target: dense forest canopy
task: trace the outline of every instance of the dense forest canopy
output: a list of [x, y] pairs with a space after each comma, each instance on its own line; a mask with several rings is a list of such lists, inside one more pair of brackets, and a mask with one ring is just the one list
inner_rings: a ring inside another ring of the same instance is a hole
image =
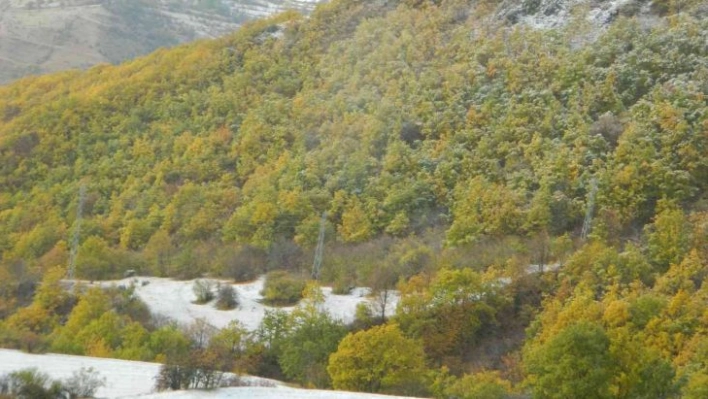
[[[77, 277], [89, 279], [116, 278], [130, 269], [149, 275], [192, 278], [207, 274], [239, 279], [277, 269], [309, 273], [322, 215], [326, 211], [326, 243], [322, 279], [343, 288], [355, 284], [401, 289], [402, 301], [390, 327], [368, 330], [377, 316], [357, 326], [370, 334], [348, 336], [342, 343], [354, 347], [367, 339], [417, 340], [429, 369], [441, 370], [427, 382], [384, 382], [375, 386], [446, 397], [481, 389], [507, 394], [525, 392], [538, 397], [704, 397], [708, 375], [705, 300], [708, 251], [708, 103], [708, 22], [698, 1], [653, 1], [653, 24], [636, 18], [628, 5], [607, 28], [597, 29], [578, 14], [564, 28], [536, 29], [495, 17], [499, 0], [375, 1], [336, 0], [319, 6], [308, 19], [292, 12], [248, 24], [231, 36], [160, 51], [125, 64], [24, 79], [0, 89], [0, 310], [9, 321], [29, 305], [49, 313], [68, 304], [38, 305], [34, 286], [56, 266], [66, 266], [78, 224]], [[29, 328], [51, 337], [54, 350], [83, 352], [60, 340], [74, 335], [72, 318]], [[313, 375], [285, 375], [300, 382], [328, 386], [325, 359]], [[330, 361], [335, 386], [357, 387], [341, 364]], [[327, 319], [322, 326], [338, 343], [344, 333]], [[505, 346], [492, 337], [522, 330], [531, 326]], [[550, 265], [546, 273], [528, 273], [528, 264]], [[502, 349], [495, 356], [483, 351], [492, 342]], [[161, 349], [152, 347], [150, 354], [123, 357], [153, 358]], [[595, 372], [582, 374], [585, 364], [599, 365]], [[7, 321], [4, 330], [23, 327]]]

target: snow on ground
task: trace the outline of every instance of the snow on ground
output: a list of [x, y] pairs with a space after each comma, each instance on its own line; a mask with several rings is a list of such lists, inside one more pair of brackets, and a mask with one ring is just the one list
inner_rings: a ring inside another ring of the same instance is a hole
[[[202, 305], [194, 304], [195, 296], [192, 290], [194, 281], [178, 281], [165, 278], [147, 277], [137, 277], [120, 280], [96, 283], [105, 286], [115, 285], [128, 287], [131, 283], [135, 285], [135, 293], [146, 303], [153, 313], [169, 317], [181, 323], [188, 324], [201, 317], [216, 328], [223, 328], [233, 320], [238, 320], [246, 329], [253, 331], [258, 327], [267, 309], [275, 309], [261, 303], [262, 297], [260, 293], [263, 287], [265, 277], [261, 277], [253, 282], [232, 285], [237, 292], [239, 304], [237, 309], [224, 311], [216, 309], [212, 303]], [[372, 303], [372, 299], [368, 297], [369, 289], [360, 287], [353, 289], [349, 295], [333, 295], [331, 287], [322, 287], [322, 291], [325, 297], [324, 309], [335, 318], [347, 323], [353, 322], [357, 305], [363, 302]], [[389, 300], [387, 307], [387, 314], [392, 315], [395, 310], [398, 299], [398, 294], [394, 293]], [[292, 311], [295, 307], [281, 307], [286, 311]], [[221, 280], [220, 284], [230, 284]]]
[[168, 392], [143, 396], [130, 397], [129, 399], [165, 399], [169, 398], [186, 399], [403, 399], [403, 397], [358, 393], [336, 391], [310, 390], [291, 388], [281, 386], [274, 388], [252, 387], [224, 388], [213, 391], [190, 391]]
[[[53, 379], [65, 379], [71, 377], [72, 373], [83, 368], [94, 367], [106, 381], [106, 386], [99, 389], [95, 396], [102, 398], [149, 399], [166, 399], [170, 398], [185, 399], [191, 398], [200, 399], [323, 399], [396, 399], [401, 397], [334, 391], [308, 390], [287, 387], [276, 381], [255, 377], [242, 377], [241, 381], [252, 386], [246, 387], [224, 388], [213, 391], [170, 391], [154, 394], [154, 379], [159, 370], [160, 364], [111, 359], [53, 354], [28, 354], [13, 350], [0, 349], [0, 375], [27, 368], [36, 368], [40, 371], [46, 373]], [[261, 385], [273, 385], [268, 388]]]
[[[589, 0], [535, 0], [531, 1], [505, 0], [498, 8], [497, 17], [506, 18], [520, 22], [535, 29], [552, 29], [562, 27], [572, 22], [577, 11], [584, 12], [586, 21], [599, 28], [607, 26], [620, 12], [623, 7], [633, 4], [635, 0], [605, 0], [601, 1]], [[641, 7], [647, 11], [649, 3]]]
[[22, 369], [34, 367], [47, 374], [54, 379], [66, 379], [72, 376], [72, 373], [81, 369], [92, 367], [99, 371], [100, 375], [106, 379], [106, 386], [99, 389], [97, 393], [98, 397], [112, 398], [141, 395], [153, 392], [154, 378], [158, 373], [160, 365], [152, 363], [88, 357], [52, 354], [29, 354], [13, 350], [0, 349], [0, 374], [5, 374]]

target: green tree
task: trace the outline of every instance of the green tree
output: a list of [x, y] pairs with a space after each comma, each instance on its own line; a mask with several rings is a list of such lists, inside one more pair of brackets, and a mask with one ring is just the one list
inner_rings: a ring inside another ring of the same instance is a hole
[[106, 278], [110, 276], [115, 276], [115, 272], [111, 250], [107, 243], [101, 238], [96, 236], [91, 236], [85, 240], [83, 244], [79, 248], [76, 265], [76, 271], [77, 277], [87, 279], [94, 280]]
[[521, 226], [523, 218], [520, 195], [508, 187], [500, 184], [488, 182], [484, 177], [478, 176], [466, 182], [460, 181], [455, 190], [455, 204], [453, 209], [454, 219], [447, 233], [447, 239], [452, 245], [456, 245], [473, 242], [484, 235], [490, 235], [499, 236], [515, 232]]
[[264, 302], [272, 305], [283, 306], [292, 305], [298, 302], [302, 297], [306, 285], [306, 281], [295, 276], [285, 271], [272, 271], [266, 277], [263, 289], [261, 293], [263, 297]]
[[148, 345], [149, 349], [156, 355], [156, 361], [161, 362], [173, 362], [182, 359], [188, 355], [191, 343], [182, 331], [174, 325], [167, 325], [156, 330], [151, 333], [149, 338]]
[[[72, 310], [65, 324], [55, 330], [52, 334], [54, 338], [52, 344], [52, 350], [63, 353], [80, 354], [84, 354], [88, 345], [94, 344], [90, 342], [83, 342], [77, 338], [82, 330], [87, 327], [107, 313], [111, 312], [111, 307], [110, 298], [99, 288], [92, 288], [80, 297], [78, 303]], [[114, 330], [109, 333], [115, 334]], [[108, 330], [113, 327], [107, 327]], [[108, 332], [105, 328], [104, 331]]]
[[484, 328], [496, 324], [496, 312], [504, 306], [506, 301], [496, 284], [483, 281], [483, 276], [469, 268], [459, 270], [441, 269], [430, 282], [426, 282], [424, 276], [415, 276], [406, 283], [401, 285], [401, 298], [398, 304], [395, 320], [406, 335], [422, 339], [426, 354], [430, 359], [440, 364], [449, 356], [458, 358], [475, 344]]
[[174, 246], [168, 232], [162, 229], [157, 231], [151, 236], [144, 249], [143, 254], [148, 264], [149, 269], [152, 274], [158, 276], [166, 276], [168, 271], [172, 269], [172, 263], [177, 252], [177, 250]]
[[683, 258], [690, 248], [691, 237], [690, 236], [690, 227], [683, 212], [679, 207], [672, 203], [664, 200], [659, 202], [657, 206], [658, 212], [652, 225], [647, 227], [647, 245], [651, 260], [661, 272], [666, 271], [670, 265], [680, 263]]
[[314, 308], [296, 309], [289, 320], [290, 328], [282, 343], [281, 350], [278, 361], [286, 377], [302, 384], [311, 384], [318, 387], [329, 387], [331, 383], [326, 371], [327, 361], [331, 353], [335, 352], [340, 341], [346, 333], [344, 325], [339, 321], [334, 319], [327, 313]]
[[669, 295], [674, 295], [680, 290], [693, 293], [700, 289], [708, 275], [708, 268], [705, 262], [701, 258], [696, 250], [691, 250], [683, 259], [681, 262], [672, 264], [666, 272], [657, 279], [656, 286], [657, 291]]
[[[505, 399], [509, 398], [513, 391], [511, 383], [501, 378], [498, 372], [485, 371], [476, 373], [465, 375], [460, 378], [443, 374], [437, 380], [432, 387], [437, 390], [435, 397], [441, 399]], [[445, 373], [447, 369], [443, 369]]]
[[610, 352], [610, 341], [602, 327], [588, 322], [578, 322], [565, 328], [544, 344], [527, 351], [524, 360], [528, 382], [531, 386], [534, 398], [583, 398], [592, 399], [613, 397], [610, 389], [616, 370], [615, 362]]
[[423, 376], [425, 369], [425, 357], [421, 342], [416, 340], [404, 337], [396, 323], [374, 327], [370, 329], [347, 335], [338, 346], [337, 351], [330, 356], [327, 368], [332, 380], [334, 389], [393, 394], [422, 394]]
[[689, 379], [683, 391], [683, 398], [688, 399], [696, 399], [705, 398], [708, 394], [708, 374], [705, 370], [701, 370], [701, 371], [694, 373]]
[[22, 399], [60, 399], [64, 397], [64, 388], [60, 381], [51, 380], [47, 374], [41, 372], [35, 368], [30, 368], [11, 372], [4, 380], [4, 386], [1, 392], [3, 394], [8, 394], [15, 398]]
[[52, 312], [62, 313], [63, 309], [66, 308], [72, 296], [62, 287], [61, 282], [65, 275], [65, 270], [61, 267], [54, 267], [54, 268], [46, 272], [39, 287], [36, 292], [34, 298], [34, 302], [45, 309]]
[[338, 232], [344, 241], [349, 242], [360, 242], [365, 241], [372, 237], [374, 233], [373, 228], [368, 216], [365, 211], [363, 205], [359, 199], [355, 197], [349, 201], [349, 203], [342, 214], [341, 223], [338, 227]]
[[219, 354], [220, 364], [224, 370], [233, 370], [236, 364], [238, 358], [242, 356], [245, 351], [249, 336], [248, 331], [236, 320], [230, 322], [227, 326], [219, 330], [210, 340], [208, 349], [213, 353]]

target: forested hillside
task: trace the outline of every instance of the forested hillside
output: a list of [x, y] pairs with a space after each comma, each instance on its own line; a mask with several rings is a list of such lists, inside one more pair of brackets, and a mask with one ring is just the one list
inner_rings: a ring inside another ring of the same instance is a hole
[[[589, 23], [580, 9], [568, 16], [569, 23], [552, 29], [536, 29], [499, 16], [500, 0], [378, 1], [336, 0], [319, 6], [308, 19], [292, 12], [248, 24], [231, 36], [160, 51], [125, 64], [25, 79], [0, 89], [0, 307], [4, 344], [17, 346], [23, 331], [41, 336], [44, 347], [75, 353], [91, 353], [68, 342], [90, 318], [67, 318], [73, 303], [47, 301], [34, 286], [54, 266], [66, 267], [74, 236], [78, 237], [76, 277], [93, 280], [115, 278], [132, 269], [147, 275], [193, 278], [205, 275], [242, 279], [278, 269], [309, 275], [322, 216], [327, 213], [322, 281], [344, 291], [355, 284], [372, 286], [378, 293], [397, 286], [402, 296], [396, 315], [379, 327], [387, 315], [363, 314], [328, 360], [345, 331], [331, 325], [317, 364], [306, 372], [278, 357], [276, 339], [265, 340], [259, 363], [250, 370], [324, 387], [443, 397], [483, 397], [594, 398], [705, 397], [708, 384], [708, 287], [705, 283], [708, 254], [708, 20], [699, 1], [628, 1], [605, 29]], [[362, 353], [364, 347], [397, 347], [392, 342], [412, 347], [406, 368], [414, 373], [356, 379], [349, 357]], [[162, 360], [158, 345], [149, 354], [125, 351], [118, 339], [102, 347], [103, 355]], [[27, 308], [60, 315], [40, 324]], [[640, 6], [652, 10], [653, 24], [633, 16]]]

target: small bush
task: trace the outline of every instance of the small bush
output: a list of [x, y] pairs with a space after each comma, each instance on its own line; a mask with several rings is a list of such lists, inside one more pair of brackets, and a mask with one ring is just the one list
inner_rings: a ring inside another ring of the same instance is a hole
[[349, 295], [352, 291], [355, 285], [350, 281], [346, 279], [337, 279], [334, 283], [332, 287], [332, 293], [336, 295]]
[[264, 303], [277, 306], [288, 306], [296, 304], [302, 297], [302, 293], [306, 285], [306, 280], [294, 276], [284, 271], [275, 271], [267, 274], [263, 289], [261, 293]]
[[183, 332], [187, 338], [191, 341], [191, 347], [196, 348], [203, 349], [207, 347], [212, 337], [217, 333], [218, 329], [212, 325], [204, 318], [196, 318], [190, 325], [183, 327]]
[[106, 379], [100, 376], [99, 372], [90, 366], [89, 368], [82, 368], [79, 370], [74, 372], [70, 378], [64, 381], [64, 389], [69, 399], [88, 398], [94, 397], [97, 390], [106, 385]]
[[196, 297], [195, 303], [200, 304], [204, 304], [209, 302], [214, 299], [214, 283], [209, 280], [200, 279], [195, 281], [192, 288], [194, 293]]
[[64, 381], [53, 380], [46, 374], [39, 371], [35, 368], [29, 368], [16, 371], [0, 377], [0, 397], [7, 397], [19, 399], [68, 399], [93, 398], [99, 387], [105, 386], [105, 378], [100, 377], [99, 373], [94, 368], [83, 368], [73, 373], [72, 377]]
[[216, 308], [220, 310], [228, 310], [236, 308], [238, 304], [237, 294], [234, 288], [229, 284], [222, 284], [218, 289], [217, 295]]
[[165, 364], [160, 367], [159, 373], [156, 379], [156, 385], [155, 387], [157, 391], [174, 390], [178, 390], [182, 388], [190, 378], [187, 372], [179, 366]]
[[221, 384], [224, 373], [216, 369], [213, 363], [214, 356], [203, 350], [195, 350], [189, 356], [174, 364], [168, 364], [162, 365], [158, 374], [155, 387], [157, 391], [200, 389], [210, 390], [218, 388]]
[[47, 374], [40, 372], [35, 368], [29, 368], [10, 373], [9, 375], [0, 378], [0, 394], [19, 399], [58, 399], [63, 398], [62, 388], [60, 384], [51, 380]]
[[351, 326], [353, 331], [365, 330], [370, 328], [376, 325], [376, 321], [369, 303], [362, 302], [357, 304], [355, 313], [355, 317], [354, 321]]

